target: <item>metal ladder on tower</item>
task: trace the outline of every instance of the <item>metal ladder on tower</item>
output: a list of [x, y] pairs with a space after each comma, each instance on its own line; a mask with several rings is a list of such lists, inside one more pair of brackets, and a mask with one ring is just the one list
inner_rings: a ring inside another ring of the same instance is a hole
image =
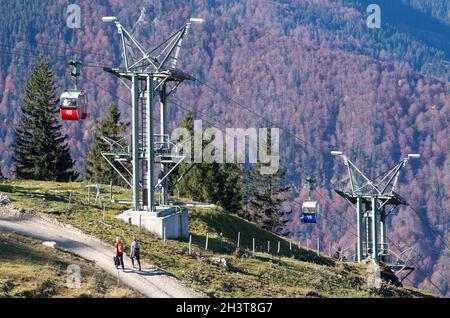
[[[141, 119], [140, 117], [141, 122], [140, 143], [140, 158], [146, 159], [146, 150], [148, 137], [147, 134], [147, 114], [146, 105], [147, 101], [145, 95], [141, 95], [140, 99], [141, 101], [140, 105], [141, 109]], [[144, 191], [148, 191], [147, 187], [149, 175], [147, 160], [140, 160], [142, 174], [141, 177], [141, 186]]]

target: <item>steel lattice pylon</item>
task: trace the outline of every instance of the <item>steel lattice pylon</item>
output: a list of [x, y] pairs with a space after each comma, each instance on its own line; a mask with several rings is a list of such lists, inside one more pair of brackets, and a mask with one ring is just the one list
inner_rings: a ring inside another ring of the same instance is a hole
[[[114, 22], [120, 36], [123, 62], [123, 66], [115, 68], [104, 68], [105, 71], [118, 76], [125, 85], [130, 89], [132, 97], [131, 136], [131, 150], [127, 155], [132, 164], [132, 171], [126, 170], [132, 178], [131, 182], [121, 173], [122, 178], [131, 186], [133, 193], [133, 211], [155, 211], [155, 189], [161, 187], [160, 205], [168, 205], [168, 175], [183, 161], [184, 156], [174, 155], [178, 151], [172, 151], [175, 145], [170, 142], [168, 129], [167, 102], [168, 97], [184, 80], [195, 80], [194, 77], [176, 68], [183, 39], [192, 23], [202, 22], [202, 20], [192, 18], [185, 25], [154, 48], [148, 50], [131, 35], [115, 17], [103, 17], [103, 22]], [[115, 166], [116, 160], [123, 166], [122, 161], [127, 159], [124, 149], [109, 141], [111, 149], [101, 155], [120, 173]], [[155, 134], [155, 124], [153, 120], [154, 108], [154, 97], [158, 95], [160, 102], [160, 134]], [[159, 176], [159, 180], [155, 185], [154, 171], [155, 159], [159, 159], [161, 170]], [[173, 168], [169, 169], [170, 164], [174, 164]], [[140, 198], [140, 193], [142, 193], [142, 204]]]
[[370, 179], [349, 159], [339, 151], [332, 151], [331, 153], [342, 158], [347, 169], [349, 184], [349, 190], [343, 190], [335, 189], [335, 192], [345, 199], [355, 208], [357, 220], [357, 230], [356, 261], [361, 262], [367, 259], [373, 259], [379, 262], [383, 262], [398, 273], [404, 270], [409, 270], [409, 274], [414, 268], [408, 266], [398, 258], [395, 262], [391, 262], [391, 253], [387, 239], [387, 218], [392, 211], [399, 206], [408, 204], [405, 199], [395, 192], [399, 176], [401, 170], [411, 158], [419, 158], [419, 154], [410, 154], [399, 162], [384, 175], [379, 181]]

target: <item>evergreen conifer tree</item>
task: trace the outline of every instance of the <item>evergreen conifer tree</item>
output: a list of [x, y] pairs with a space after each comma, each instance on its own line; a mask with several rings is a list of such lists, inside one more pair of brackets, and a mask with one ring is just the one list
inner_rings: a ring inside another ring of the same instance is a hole
[[[200, 163], [193, 162], [180, 164], [170, 179], [172, 184], [175, 184], [175, 189], [179, 195], [189, 197], [196, 201], [208, 202], [220, 205], [226, 212], [236, 212], [241, 208], [242, 202], [241, 184], [242, 182], [242, 169], [238, 164], [220, 163], [217, 162], [209, 163], [203, 161]], [[194, 134], [194, 121], [191, 112], [187, 112], [184, 117], [181, 123], [181, 127], [188, 129], [192, 137]], [[191, 154], [193, 155], [194, 144], [192, 139], [191, 148]], [[182, 177], [180, 181], [177, 180]]]
[[[267, 174], [262, 174], [261, 171], [264, 164], [258, 162], [254, 168], [246, 171], [246, 180], [244, 188], [244, 210], [241, 212], [243, 217], [265, 229], [281, 235], [287, 235], [288, 233], [286, 226], [289, 220], [289, 216], [292, 210], [284, 207], [286, 199], [282, 197], [283, 193], [290, 192], [290, 187], [284, 185], [285, 175], [284, 169], [279, 169], [275, 173]], [[262, 147], [267, 147], [271, 150], [271, 134], [269, 133], [267, 137], [266, 142], [262, 142]]]
[[288, 233], [286, 227], [289, 220], [289, 216], [292, 211], [290, 209], [286, 209], [283, 205], [286, 199], [282, 197], [283, 193], [290, 191], [290, 187], [283, 185], [285, 177], [285, 172], [281, 169], [273, 174], [261, 174], [259, 168], [261, 164], [257, 164], [254, 170], [249, 171], [248, 174], [250, 181], [250, 192], [247, 198], [243, 213], [243, 217], [265, 229], [284, 236]]
[[116, 142], [126, 148], [126, 145], [123, 135], [129, 124], [120, 121], [121, 113], [120, 113], [116, 104], [113, 103], [108, 106], [106, 114], [104, 118], [100, 123], [96, 121], [93, 136], [93, 140], [85, 159], [84, 168], [84, 177], [94, 182], [107, 184], [111, 181], [115, 185], [124, 185], [124, 181], [120, 176], [101, 155], [102, 151], [107, 150], [109, 146], [101, 137], [106, 137]]
[[56, 86], [52, 78], [53, 74], [49, 67], [47, 60], [43, 57], [40, 57], [37, 66], [30, 76], [29, 81], [26, 86], [23, 98], [22, 115], [21, 120], [15, 132], [15, 143], [13, 146], [13, 159], [15, 163], [15, 174], [17, 178], [22, 179], [48, 180], [55, 181], [68, 181], [76, 179], [79, 175], [73, 170], [74, 162], [71, 157], [69, 146], [67, 144], [67, 136], [61, 133], [62, 125], [58, 123], [57, 118], [58, 108], [57, 106], [58, 100], [55, 96]]

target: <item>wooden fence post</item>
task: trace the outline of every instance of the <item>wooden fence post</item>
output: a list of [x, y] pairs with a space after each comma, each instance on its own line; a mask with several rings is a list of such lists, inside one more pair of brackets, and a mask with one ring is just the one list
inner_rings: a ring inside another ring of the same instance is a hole
[[192, 251], [192, 235], [189, 235], [189, 253], [188, 251], [189, 255], [191, 255]]
[[320, 256], [320, 240], [321, 239], [317, 238], [317, 256]]
[[67, 210], [70, 210], [72, 195], [72, 191], [69, 192], [69, 197], [68, 206]]

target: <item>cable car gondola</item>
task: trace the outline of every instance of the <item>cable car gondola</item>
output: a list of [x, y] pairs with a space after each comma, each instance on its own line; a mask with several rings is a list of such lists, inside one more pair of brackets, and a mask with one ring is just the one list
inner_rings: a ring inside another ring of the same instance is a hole
[[311, 191], [313, 190], [315, 181], [311, 177], [307, 177], [306, 181], [308, 185], [308, 200], [305, 200], [302, 205], [302, 212], [300, 220], [303, 223], [310, 223], [314, 224], [317, 223], [318, 217], [320, 210], [320, 205], [318, 201], [314, 200], [311, 199]]
[[77, 60], [70, 60], [69, 65], [73, 66], [71, 73], [72, 76], [75, 77], [75, 89], [65, 90], [62, 94], [60, 98], [60, 105], [59, 103], [60, 114], [63, 120], [83, 120], [88, 117], [87, 108], [87, 93], [77, 88], [77, 79], [80, 75], [81, 62]]
[[61, 94], [60, 103], [60, 114], [63, 120], [83, 120], [87, 118], [87, 102], [86, 93], [82, 91], [76, 90], [68, 90]]
[[319, 202], [311, 200], [305, 200], [302, 205], [302, 209], [301, 222], [304, 223], [317, 223], [318, 214], [320, 211]]

